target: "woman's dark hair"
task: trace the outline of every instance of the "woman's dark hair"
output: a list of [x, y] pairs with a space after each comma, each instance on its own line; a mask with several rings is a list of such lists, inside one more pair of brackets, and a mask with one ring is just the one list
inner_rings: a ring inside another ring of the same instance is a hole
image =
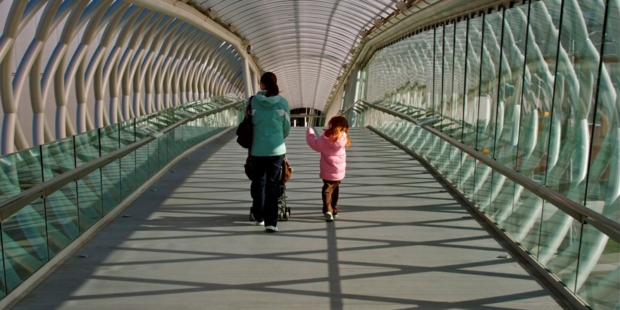
[[275, 96], [279, 94], [279, 88], [277, 84], [277, 78], [275, 74], [271, 72], [266, 72], [261, 76], [260, 81], [260, 82], [264, 84], [266, 91], [266, 92], [265, 96], [268, 97]]

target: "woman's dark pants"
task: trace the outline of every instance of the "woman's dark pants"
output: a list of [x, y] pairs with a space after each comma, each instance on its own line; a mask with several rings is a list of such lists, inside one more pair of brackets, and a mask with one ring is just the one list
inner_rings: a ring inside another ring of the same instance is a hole
[[251, 194], [253, 201], [251, 211], [255, 219], [258, 221], [264, 220], [266, 226], [277, 226], [278, 212], [278, 207], [279, 185], [277, 179], [283, 162], [284, 154], [277, 156], [273, 156], [263, 157], [251, 156], [253, 171], [253, 177], [251, 187]]

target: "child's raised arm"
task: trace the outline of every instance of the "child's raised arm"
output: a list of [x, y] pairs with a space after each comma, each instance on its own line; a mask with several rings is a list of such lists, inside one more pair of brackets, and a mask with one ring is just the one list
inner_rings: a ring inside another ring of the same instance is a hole
[[306, 132], [306, 141], [309, 146], [314, 150], [318, 152], [322, 151], [321, 150], [320, 143], [320, 139], [317, 139], [315, 136], [314, 130], [310, 127], [309, 126]]

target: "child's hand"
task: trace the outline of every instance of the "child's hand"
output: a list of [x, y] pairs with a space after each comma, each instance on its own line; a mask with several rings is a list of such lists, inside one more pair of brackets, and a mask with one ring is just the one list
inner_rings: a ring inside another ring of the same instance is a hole
[[315, 135], [314, 130], [310, 127], [308, 127], [306, 133], [307, 136], [310, 135], [314, 136]]

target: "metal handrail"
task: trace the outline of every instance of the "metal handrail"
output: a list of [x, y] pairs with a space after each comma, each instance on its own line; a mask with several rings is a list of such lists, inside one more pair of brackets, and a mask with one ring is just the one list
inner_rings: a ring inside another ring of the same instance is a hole
[[505, 176], [533, 193], [549, 202], [581, 223], [589, 224], [604, 233], [616, 242], [620, 242], [620, 223], [612, 220], [600, 214], [573, 201], [565, 196], [542, 185], [520, 174], [491, 158], [463, 143], [440, 131], [409, 116], [391, 110], [366, 101], [360, 100], [358, 102], [388, 114], [395, 116], [413, 123], [428, 131], [461, 150]]
[[[8, 199], [0, 204], [0, 222], [5, 220], [35, 200], [42, 197], [47, 197], [71, 182], [81, 179], [96, 170], [107, 165], [112, 162], [123, 157], [156, 139], [155, 137], [147, 136], [142, 139], [85, 164], [77, 168], [75, 168], [52, 179], [36, 185]], [[190, 116], [174, 123], [162, 129], [160, 133], [166, 133], [190, 121], [218, 113], [244, 103], [243, 101], [227, 104], [217, 108]]]
[[[344, 110], [341, 110], [340, 113], [344, 115], [350, 112], [350, 110], [354, 109], [355, 108], [357, 104], [362, 104], [367, 103], [363, 100], [358, 100], [353, 104], [349, 106]], [[373, 104], [377, 104], [383, 102], [383, 100], [377, 100], [372, 103]]]

